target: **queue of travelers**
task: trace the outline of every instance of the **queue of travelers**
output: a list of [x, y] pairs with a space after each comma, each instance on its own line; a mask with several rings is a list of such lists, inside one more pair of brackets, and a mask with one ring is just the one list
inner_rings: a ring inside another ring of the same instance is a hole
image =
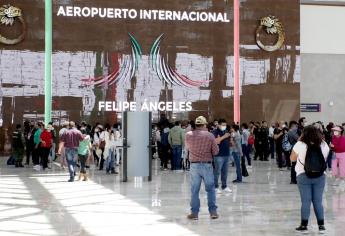
[[[87, 180], [88, 176], [85, 170], [90, 167], [90, 163], [94, 163], [101, 170], [105, 169], [107, 174], [118, 174], [116, 168], [120, 162], [120, 152], [117, 147], [122, 146], [121, 134], [118, 123], [111, 126], [107, 123], [104, 130], [102, 125], [98, 124], [92, 127], [84, 122], [77, 124], [72, 121], [62, 123], [62, 127], [57, 133], [52, 123], [46, 125], [42, 122], [33, 123], [27, 122], [24, 123], [24, 130], [19, 123], [12, 135], [12, 157], [15, 161], [14, 165], [18, 168], [23, 167], [24, 154], [26, 154], [25, 165], [29, 167], [31, 159], [34, 171], [44, 171], [47, 169], [52, 169], [53, 164], [57, 165], [62, 169], [68, 168], [70, 175], [69, 182], [73, 182], [77, 173], [77, 167], [80, 169], [79, 180]], [[55, 147], [58, 143], [58, 148]]]
[[[158, 123], [152, 126], [152, 158], [159, 158], [162, 171], [170, 170], [175, 172], [190, 171], [191, 183], [191, 212], [187, 219], [197, 220], [200, 207], [199, 191], [203, 181], [208, 199], [208, 206], [211, 219], [218, 219], [216, 196], [220, 194], [231, 194], [232, 190], [228, 182], [229, 165], [235, 166], [236, 174], [232, 184], [241, 184], [251, 168], [254, 161], [268, 162], [271, 158], [275, 161], [279, 171], [289, 170], [290, 174], [290, 184], [297, 184], [301, 199], [301, 224], [296, 230], [300, 232], [307, 232], [310, 213], [310, 207], [312, 203], [316, 215], [320, 233], [325, 232], [322, 198], [325, 186], [326, 175], [334, 177], [333, 185], [340, 191], [345, 191], [345, 142], [344, 129], [345, 125], [336, 125], [330, 122], [325, 128], [321, 121], [309, 125], [304, 117], [296, 121], [282, 121], [274, 123], [269, 126], [266, 121], [237, 124], [227, 122], [224, 118], [208, 123], [204, 117], [199, 117], [194, 121], [176, 121], [172, 123], [162, 114]], [[62, 129], [57, 133], [51, 123], [46, 125], [41, 122], [34, 124], [25, 122], [23, 131], [21, 125], [17, 125], [12, 137], [13, 151], [16, 167], [23, 167], [23, 158], [26, 153], [25, 165], [29, 165], [32, 156], [33, 167], [35, 171], [45, 170], [51, 168], [51, 164], [59, 159], [61, 168], [68, 167], [70, 177], [68, 181], [73, 182], [77, 173], [77, 166], [80, 166], [79, 179], [88, 180], [86, 170], [91, 162], [95, 163], [99, 170], [105, 169], [107, 174], [118, 174], [116, 168], [120, 163], [121, 156], [119, 148], [122, 144], [121, 131], [118, 124], [112, 126], [97, 124], [93, 127], [83, 122], [79, 126], [71, 121], [64, 123]], [[55, 155], [57, 139], [60, 147]]]

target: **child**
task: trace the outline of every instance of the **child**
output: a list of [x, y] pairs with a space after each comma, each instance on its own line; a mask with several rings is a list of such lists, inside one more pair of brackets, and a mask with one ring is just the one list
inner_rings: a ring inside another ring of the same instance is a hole
[[339, 188], [345, 188], [345, 136], [342, 136], [343, 130], [338, 126], [337, 126], [333, 128], [332, 129], [334, 135], [332, 139], [332, 144], [330, 145], [333, 149], [335, 153], [335, 158], [332, 162], [332, 171], [334, 176], [340, 178], [340, 179], [336, 179], [336, 184], [334, 185], [338, 185], [337, 183], [341, 180], [341, 182]]
[[81, 129], [81, 133], [85, 136], [84, 140], [79, 143], [78, 154], [81, 167], [79, 177], [78, 181], [79, 179], [80, 181], [83, 177], [83, 181], [87, 181], [88, 179], [88, 177], [86, 171], [86, 162], [88, 158], [90, 150], [92, 146], [91, 143], [91, 139], [89, 135], [87, 135], [86, 129]]

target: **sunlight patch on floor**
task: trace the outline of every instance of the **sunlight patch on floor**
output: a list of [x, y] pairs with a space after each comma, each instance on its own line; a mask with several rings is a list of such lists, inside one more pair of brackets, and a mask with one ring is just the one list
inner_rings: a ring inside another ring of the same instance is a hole
[[42, 184], [65, 209], [82, 227], [85, 231], [92, 235], [100, 235], [109, 236], [115, 233], [121, 235], [146, 235], [171, 235], [175, 236], [182, 235], [196, 235], [196, 234], [174, 223], [166, 222], [165, 217], [155, 213], [135, 202], [126, 198], [125, 196], [118, 194], [92, 181], [68, 183], [66, 182], [66, 177], [60, 176], [41, 177], [37, 175], [37, 180]]
[[39, 236], [43, 235], [48, 236], [59, 236], [59, 235], [50, 223], [48, 218], [44, 214], [37, 202], [33, 200], [29, 190], [24, 183], [19, 177], [2, 177], [0, 179], [0, 236], [23, 236], [28, 235], [35, 236], [35, 235]]

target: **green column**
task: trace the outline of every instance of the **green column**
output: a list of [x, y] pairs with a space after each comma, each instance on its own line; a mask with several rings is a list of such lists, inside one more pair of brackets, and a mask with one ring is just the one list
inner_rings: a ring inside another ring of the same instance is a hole
[[45, 114], [44, 118], [46, 124], [51, 121], [52, 105], [52, 0], [45, 0], [45, 91]]

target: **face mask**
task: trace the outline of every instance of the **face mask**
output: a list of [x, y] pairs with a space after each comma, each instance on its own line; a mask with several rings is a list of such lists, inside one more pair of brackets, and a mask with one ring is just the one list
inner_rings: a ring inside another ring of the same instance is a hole
[[95, 132], [99, 132], [99, 129], [97, 128], [96, 127]]
[[169, 132], [169, 128], [165, 128], [163, 131], [165, 132], [163, 133], [168, 133]]
[[284, 128], [286, 128], [286, 125], [284, 124], [281, 126]]
[[220, 126], [220, 130], [223, 131], [227, 130], [226, 129], [226, 126]]

